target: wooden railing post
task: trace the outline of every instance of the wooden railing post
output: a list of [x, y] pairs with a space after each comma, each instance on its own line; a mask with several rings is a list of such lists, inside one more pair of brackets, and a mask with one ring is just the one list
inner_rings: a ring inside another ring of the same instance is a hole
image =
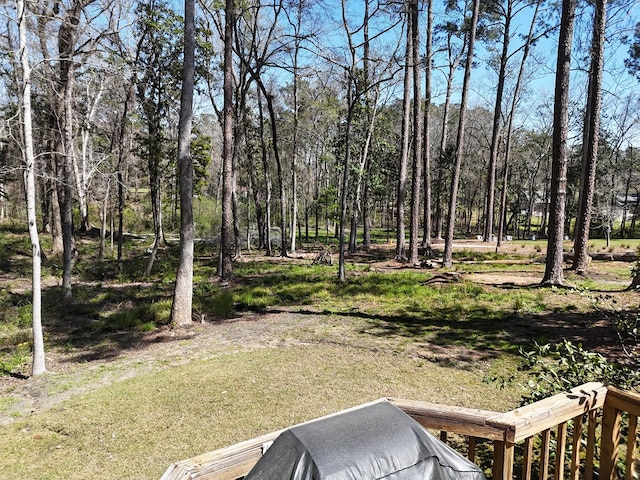
[[605, 404], [603, 411], [601, 447], [600, 470], [599, 480], [615, 480], [617, 477], [617, 462], [619, 450], [621, 414], [621, 411], [614, 407]]
[[515, 449], [515, 444], [504, 441], [494, 441], [494, 455], [492, 475], [493, 480], [512, 480], [513, 476], [514, 455]]

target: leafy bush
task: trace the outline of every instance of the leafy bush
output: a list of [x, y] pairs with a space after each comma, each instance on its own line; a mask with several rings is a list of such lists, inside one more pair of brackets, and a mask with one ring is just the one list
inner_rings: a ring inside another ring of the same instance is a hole
[[636, 369], [618, 362], [610, 361], [600, 354], [586, 350], [580, 344], [576, 345], [569, 341], [565, 340], [555, 345], [548, 344], [540, 345], [534, 341], [534, 348], [528, 351], [520, 350], [525, 362], [523, 369], [528, 371], [531, 376], [527, 386], [528, 393], [524, 398], [523, 404], [527, 404], [591, 381], [599, 381], [623, 388], [628, 389], [640, 386], [640, 372]]
[[216, 295], [213, 299], [209, 304], [210, 312], [214, 317], [221, 318], [229, 318], [233, 315], [234, 311], [234, 298], [232, 292], [224, 291]]
[[21, 342], [16, 344], [15, 347], [9, 349], [7, 352], [4, 347], [0, 352], [0, 373], [5, 374], [13, 371], [18, 367], [27, 363], [31, 355], [31, 346], [30, 339], [25, 335], [21, 338]]
[[194, 289], [194, 311], [206, 317], [211, 316], [218, 319], [225, 318], [231, 318], [235, 312], [234, 295], [231, 291], [206, 283], [198, 284]]

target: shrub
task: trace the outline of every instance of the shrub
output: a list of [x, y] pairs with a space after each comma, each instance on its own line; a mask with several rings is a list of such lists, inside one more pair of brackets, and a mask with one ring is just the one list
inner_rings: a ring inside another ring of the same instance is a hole
[[599, 381], [627, 389], [640, 386], [640, 373], [638, 369], [613, 361], [608, 360], [600, 354], [586, 350], [580, 344], [576, 345], [569, 341], [563, 340], [559, 343], [554, 345], [548, 344], [540, 345], [534, 341], [534, 349], [527, 351], [519, 350], [525, 361], [523, 369], [528, 371], [531, 377], [526, 388], [528, 393], [524, 397], [523, 404], [527, 404], [591, 381]]
[[234, 309], [234, 303], [233, 294], [227, 291], [223, 291], [214, 297], [212, 301], [209, 303], [210, 313], [214, 316], [220, 318], [229, 318], [233, 315]]

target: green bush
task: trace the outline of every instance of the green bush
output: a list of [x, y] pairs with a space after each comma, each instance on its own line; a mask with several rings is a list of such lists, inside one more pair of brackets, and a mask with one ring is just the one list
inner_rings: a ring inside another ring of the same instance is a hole
[[583, 348], [581, 344], [576, 345], [566, 339], [554, 345], [534, 343], [534, 348], [526, 351], [521, 348], [520, 352], [525, 361], [523, 368], [531, 377], [526, 387], [527, 391], [522, 404], [527, 404], [591, 381], [599, 381], [626, 389], [640, 386], [640, 373], [637, 369], [621, 363], [608, 360], [599, 353], [591, 352]]
[[23, 341], [17, 344], [7, 352], [0, 352], [0, 373], [5, 373], [12, 372], [15, 368], [27, 363], [31, 355], [31, 342], [26, 333], [21, 336]]
[[233, 315], [234, 309], [234, 304], [233, 293], [226, 291], [224, 291], [213, 297], [211, 303], [210, 301], [208, 305], [209, 309], [208, 313], [212, 314], [214, 317], [221, 318], [229, 318]]
[[198, 196], [194, 201], [193, 209], [195, 229], [195, 235], [198, 237], [210, 238], [214, 239], [220, 236], [220, 206], [215, 199], [202, 196]]

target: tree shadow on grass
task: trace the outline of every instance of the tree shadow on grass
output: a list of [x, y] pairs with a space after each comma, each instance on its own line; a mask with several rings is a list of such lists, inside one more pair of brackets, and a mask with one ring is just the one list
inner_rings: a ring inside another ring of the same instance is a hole
[[[609, 312], [589, 308], [587, 314], [580, 311], [580, 292], [575, 297], [568, 291], [556, 292], [537, 283], [527, 285], [478, 283], [464, 280], [448, 282], [441, 285], [428, 285], [427, 280], [431, 277], [422, 271], [390, 274], [368, 272], [352, 277], [345, 284], [329, 280], [327, 276], [320, 273], [309, 274], [299, 270], [289, 274], [281, 273], [258, 275], [244, 280], [238, 287], [249, 290], [257, 286], [269, 288], [268, 294], [278, 302], [267, 308], [253, 308], [251, 304], [242, 304], [243, 309], [259, 313], [282, 311], [311, 315], [325, 315], [361, 319], [367, 322], [363, 335], [381, 338], [394, 337], [422, 343], [445, 354], [449, 350], [476, 352], [473, 357], [493, 358], [507, 353], [516, 354], [520, 348], [529, 348], [534, 341], [540, 344], [557, 342], [564, 339], [583, 344], [585, 349], [599, 351], [609, 358], [621, 354], [615, 330], [607, 318]], [[324, 291], [322, 307], [315, 309], [303, 306], [312, 304], [320, 289]]]
[[487, 360], [497, 358], [505, 354], [516, 355], [520, 348], [526, 349], [531, 347], [534, 341], [540, 344], [558, 342], [565, 339], [577, 344], [582, 344], [586, 350], [597, 351], [610, 358], [622, 354], [615, 330], [605, 316], [591, 313], [559, 312], [532, 315], [507, 313], [501, 316], [484, 308], [468, 308], [462, 317], [459, 308], [436, 308], [407, 314], [381, 314], [358, 311], [338, 312], [298, 310], [299, 314], [337, 316], [345, 318], [358, 318], [367, 322], [367, 326], [361, 329], [360, 334], [381, 339], [400, 338], [417, 343], [417, 356], [439, 361], [449, 358], [461, 361]]
[[62, 291], [58, 286], [43, 290], [43, 325], [46, 333], [47, 345], [65, 352], [65, 362], [86, 362], [114, 358], [129, 350], [144, 348], [148, 345], [163, 342], [183, 340], [187, 335], [175, 334], [167, 335], [167, 319], [157, 313], [154, 306], [171, 298], [171, 294], [168, 288], [148, 283], [139, 283], [124, 285], [75, 285], [74, 290], [74, 300], [69, 303], [62, 302]]

